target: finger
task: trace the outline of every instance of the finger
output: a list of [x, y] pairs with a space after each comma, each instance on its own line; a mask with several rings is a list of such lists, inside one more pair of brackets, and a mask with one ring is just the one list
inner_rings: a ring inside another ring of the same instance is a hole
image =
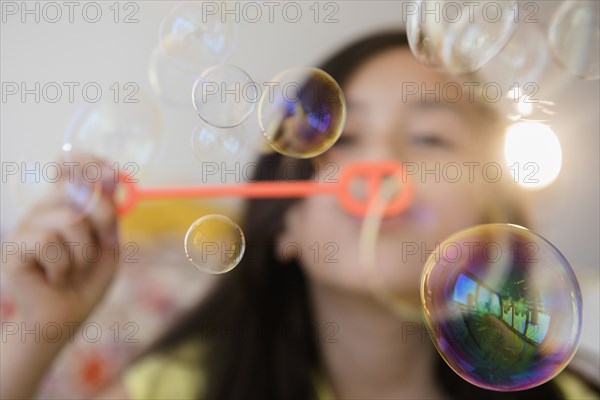
[[36, 247], [35, 256], [37, 264], [44, 272], [48, 281], [51, 285], [64, 286], [68, 281], [72, 268], [72, 264], [69, 260], [68, 254], [68, 250], [64, 244], [64, 240], [60, 234], [56, 231], [47, 231], [40, 242], [34, 243], [29, 243], [30, 248]]
[[68, 259], [73, 265], [75, 271], [85, 270], [96, 258], [95, 254], [96, 250], [95, 247], [99, 247], [97, 238], [93, 230], [91, 222], [88, 218], [83, 218], [67, 225], [64, 225], [57, 228], [64, 240], [64, 244], [68, 251]]
[[101, 245], [110, 245], [116, 242], [117, 222], [116, 205], [114, 199], [114, 193], [118, 182], [108, 164], [102, 161], [96, 161], [101, 169], [101, 179], [100, 183], [102, 191], [94, 206], [90, 211], [88, 217], [100, 242]]
[[104, 196], [99, 198], [94, 208], [90, 212], [87, 218], [90, 222], [93, 229], [93, 233], [98, 239], [99, 244], [104, 247], [113, 245], [114, 243], [118, 241], [117, 234], [117, 216], [115, 203], [110, 199]]
[[24, 254], [25, 262], [32, 254], [34, 259], [33, 266], [40, 268], [53, 282], [65, 283], [63, 278], [67, 278], [76, 270], [85, 269], [89, 264], [90, 254], [94, 254], [94, 246], [98, 248], [98, 240], [94, 233], [90, 222], [87, 218], [72, 220], [72, 210], [64, 206], [56, 206], [52, 209], [40, 208], [30, 215], [28, 222], [23, 227], [21, 236], [24, 246], [21, 250]]
[[116, 273], [117, 263], [111, 258], [114, 256], [107, 251], [103, 251], [101, 261], [93, 264], [85, 273], [85, 279], [82, 279], [76, 287], [76, 289], [81, 297], [84, 304], [89, 305], [96, 304], [106, 291], [113, 279]]
[[62, 224], [70, 224], [84, 218], [93, 208], [100, 197], [101, 191], [100, 192], [101, 184], [97, 182], [95, 183], [82, 180], [70, 182], [66, 180], [60, 183], [47, 192], [43, 200], [32, 209], [32, 214], [41, 217], [38, 222], [43, 223], [48, 227], [56, 225], [54, 220], [48, 221], [46, 217], [57, 210], [63, 211], [63, 219], [59, 222]]
[[70, 182], [82, 182], [98, 184], [103, 194], [111, 197], [115, 189], [118, 182], [118, 170], [112, 166], [105, 160], [99, 158], [88, 154], [78, 153], [71, 158], [77, 161], [65, 162], [63, 170], [63, 177], [68, 177]]
[[98, 168], [100, 165], [108, 163], [102, 159], [89, 153], [81, 152], [71, 152], [65, 153], [64, 160], [60, 163], [61, 167], [62, 177], [70, 180], [81, 179], [82, 175], [86, 175], [86, 178], [95, 176]]
[[85, 304], [95, 304], [104, 293], [114, 278], [116, 272], [118, 261], [115, 257], [115, 246], [119, 246], [116, 226], [111, 227], [103, 227], [104, 232], [99, 234], [104, 237], [100, 242], [102, 251], [100, 259], [92, 264], [85, 273], [85, 279], [81, 280], [77, 288]]
[[[115, 172], [111, 170], [108, 164], [98, 159], [87, 156], [83, 156], [75, 161], [70, 161], [69, 168], [65, 168], [65, 172], [60, 186], [50, 192], [43, 203], [38, 205], [36, 212], [43, 216], [43, 211], [55, 210], [59, 208], [63, 210], [71, 209], [72, 215], [65, 215], [64, 221], [70, 224], [77, 222], [82, 219], [87, 218], [92, 226], [94, 233], [98, 235], [100, 241], [110, 239], [114, 234], [116, 227], [116, 216], [113, 197], [116, 186]], [[54, 226], [52, 221], [48, 222], [40, 218], [40, 222], [46, 222], [46, 226]]]

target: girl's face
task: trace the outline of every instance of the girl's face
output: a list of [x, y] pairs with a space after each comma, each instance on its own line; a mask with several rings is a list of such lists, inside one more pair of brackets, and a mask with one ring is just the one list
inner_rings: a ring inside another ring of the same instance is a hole
[[[301, 249], [300, 262], [311, 281], [337, 289], [361, 292], [372, 290], [372, 284], [409, 302], [418, 302], [419, 277], [423, 264], [435, 246], [455, 231], [483, 222], [491, 190], [484, 190], [482, 171], [486, 142], [474, 115], [475, 107], [466, 100], [455, 103], [445, 102], [441, 91], [448, 77], [420, 66], [407, 48], [399, 48], [382, 53], [362, 65], [351, 77], [344, 89], [348, 110], [346, 127], [337, 144], [319, 159], [317, 170], [321, 178], [356, 161], [388, 159], [410, 164], [415, 190], [411, 206], [401, 215], [382, 219], [376, 240], [375, 265], [361, 265], [360, 235], [364, 220], [349, 214], [342, 209], [333, 195], [313, 196], [297, 203], [287, 213], [285, 231], [278, 241], [281, 247], [293, 242]], [[436, 95], [441, 99], [436, 104]]]

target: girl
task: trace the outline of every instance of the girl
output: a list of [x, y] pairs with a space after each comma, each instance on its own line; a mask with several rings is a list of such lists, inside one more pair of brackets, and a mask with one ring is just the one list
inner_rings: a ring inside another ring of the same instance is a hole
[[[437, 101], [434, 93], [406, 96], [407, 82], [420, 90], [436, 88], [452, 81], [450, 76], [421, 67], [412, 56], [404, 33], [392, 32], [371, 36], [348, 46], [321, 66], [342, 86], [349, 108], [345, 130], [335, 146], [314, 160], [294, 160], [276, 153], [262, 156], [256, 180], [283, 179], [286, 165], [297, 162], [298, 180], [322, 176], [331, 165], [341, 168], [355, 161], [389, 159], [418, 166], [412, 205], [400, 215], [382, 219], [377, 244], [376, 280], [388, 303], [375, 296], [360, 263], [359, 238], [363, 220], [347, 214], [332, 196], [313, 196], [302, 200], [286, 199], [248, 201], [243, 227], [248, 243], [243, 261], [227, 275], [204, 301], [123, 374], [121, 381], [101, 394], [100, 398], [298, 399], [321, 398], [358, 399], [533, 399], [559, 399], [596, 395], [599, 390], [567, 370], [550, 382], [526, 391], [509, 393], [488, 391], [469, 384], [453, 372], [438, 355], [422, 325], [410, 312], [396, 312], [398, 303], [405, 309], [419, 310], [419, 279], [426, 251], [460, 229], [488, 222], [508, 222], [527, 226], [522, 203], [505, 170], [502, 181], [491, 183], [477, 167], [493, 161], [501, 166], [503, 119], [479, 97], [462, 96], [458, 102]], [[115, 270], [109, 260], [101, 260], [95, 265], [44, 265], [38, 260], [3, 265], [3, 271], [17, 297], [25, 321], [83, 320], [99, 300]], [[32, 396], [40, 378], [64, 343], [25, 344], [14, 340], [3, 347], [3, 398]], [[35, 214], [16, 231], [17, 240], [31, 241], [38, 234], [48, 235], [43, 239], [78, 237], [109, 244], [116, 231], [110, 187], [102, 202], [84, 222], [64, 228], [56, 215], [54, 227], [40, 229]], [[459, 180], [451, 182], [435, 174], [449, 162], [465, 167]], [[339, 249], [332, 260], [306, 250], [315, 243]], [[296, 256], [281, 249], [293, 241], [301, 249]], [[420, 251], [407, 253], [405, 243], [415, 244]]]

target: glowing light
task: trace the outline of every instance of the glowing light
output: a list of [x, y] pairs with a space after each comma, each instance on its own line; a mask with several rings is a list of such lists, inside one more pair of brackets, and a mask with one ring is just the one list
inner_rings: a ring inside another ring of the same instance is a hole
[[510, 126], [506, 132], [504, 152], [506, 161], [515, 182], [528, 189], [540, 189], [548, 186], [555, 181], [560, 172], [562, 164], [562, 151], [560, 143], [555, 133], [548, 125], [538, 122], [519, 122]]

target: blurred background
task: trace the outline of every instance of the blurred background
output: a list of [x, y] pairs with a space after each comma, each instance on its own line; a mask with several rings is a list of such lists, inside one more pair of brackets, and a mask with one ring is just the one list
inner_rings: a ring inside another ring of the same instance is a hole
[[[139, 89], [139, 98], [146, 96], [155, 101], [162, 126], [157, 132], [154, 155], [140, 160], [139, 185], [220, 182], [221, 175], [206, 176], [190, 142], [191, 132], [200, 121], [191, 103], [190, 86], [204, 68], [200, 65], [179, 68], [169, 63], [157, 47], [161, 23], [177, 3], [169, 1], [118, 2], [97, 2], [103, 14], [96, 24], [84, 20], [81, 11], [88, 2], [81, 2], [70, 23], [64, 6], [62, 18], [54, 23], [46, 21], [56, 15], [49, 8], [44, 19], [42, 2], [4, 2], [0, 37], [2, 96], [0, 124], [3, 171], [2, 187], [1, 230], [3, 241], [26, 210], [25, 203], [37, 194], [33, 189], [15, 187], [5, 175], [4, 167], [7, 163], [38, 162], [45, 163], [59, 159], [76, 114], [85, 111], [81, 88], [91, 82], [101, 86], [104, 97], [114, 96], [113, 84], [117, 83], [122, 96], [134, 87]], [[54, 394], [75, 397], [83, 395], [109, 379], [164, 328], [166, 318], [174, 318], [218, 278], [198, 273], [185, 259], [182, 236], [192, 221], [203, 213], [216, 211], [236, 215], [238, 201], [227, 199], [201, 202], [149, 202], [122, 220], [124, 241], [139, 244], [138, 262], [122, 266], [121, 275], [105, 303], [91, 319], [105, 327], [103, 338], [94, 344], [82, 339], [75, 343], [48, 380], [46, 391]], [[562, 148], [562, 165], [556, 179], [546, 187], [529, 191], [533, 221], [531, 228], [557, 246], [571, 263], [580, 281], [584, 298], [584, 316], [581, 352], [600, 353], [598, 341], [600, 307], [599, 286], [600, 188], [599, 81], [579, 79], [555, 62], [547, 43], [553, 14], [564, 3], [560, 1], [521, 2], [522, 13], [531, 17], [524, 36], [529, 39], [539, 35], [539, 46], [525, 47], [523, 51], [540, 51], [543, 62], [535, 79], [539, 89], [534, 98], [545, 101], [552, 113], [544, 113]], [[236, 41], [226, 62], [242, 67], [256, 82], [266, 82], [282, 70], [293, 66], [316, 65], [329, 54], [352, 40], [372, 31], [403, 28], [406, 17], [405, 1], [366, 1], [315, 2], [320, 13], [316, 24], [311, 2], [299, 2], [304, 15], [294, 24], [282, 17], [281, 8], [276, 8], [272, 23], [266, 14], [256, 23], [242, 17], [237, 24]], [[240, 150], [232, 150], [234, 158], [214, 151], [201, 154], [202, 161], [243, 165], [253, 160], [264, 146], [255, 111], [243, 125], [246, 133]], [[30, 88], [54, 81], [63, 88], [62, 97], [55, 103], [29, 94], [23, 102], [20, 95], [7, 95], [12, 83], [24, 83]], [[23, 23], [21, 12], [6, 7], [7, 3], [41, 9], [39, 22], [30, 14]], [[78, 83], [71, 103], [64, 81]], [[491, 74], [504, 71], [492, 65], [487, 71]], [[119, 340], [114, 340], [114, 332], [120, 332]], [[517, 39], [513, 46], [527, 42]]]

